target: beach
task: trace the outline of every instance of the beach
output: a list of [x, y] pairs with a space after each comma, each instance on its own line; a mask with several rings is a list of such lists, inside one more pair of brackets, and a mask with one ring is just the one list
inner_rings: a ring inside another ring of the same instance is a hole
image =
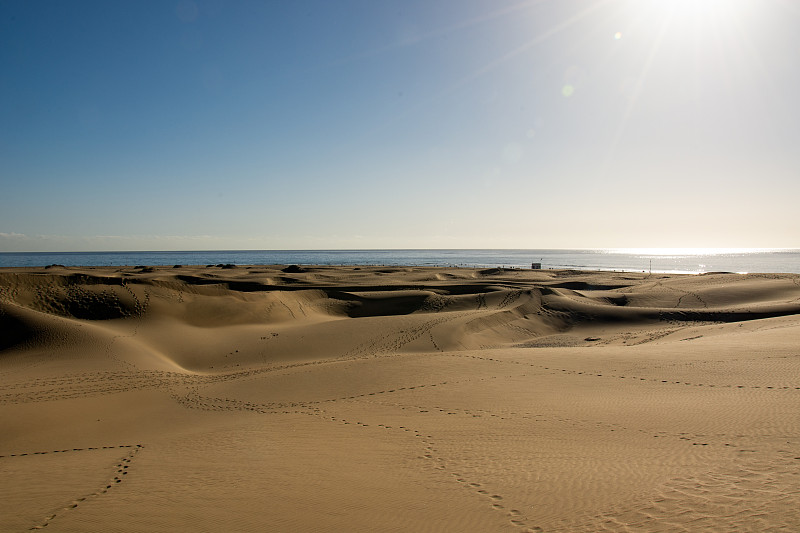
[[0, 531], [126, 532], [149, 531], [564, 531], [798, 531], [800, 516], [800, 274], [678, 274], [489, 268], [344, 266], [252, 266], [221, 264], [210, 266], [0, 268]]

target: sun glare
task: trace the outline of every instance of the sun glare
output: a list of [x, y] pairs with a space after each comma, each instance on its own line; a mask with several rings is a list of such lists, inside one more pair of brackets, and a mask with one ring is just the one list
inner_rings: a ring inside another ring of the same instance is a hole
[[696, 256], [719, 255], [744, 254], [775, 251], [774, 249], [756, 248], [621, 248], [608, 250], [611, 253], [630, 254], [650, 256]]
[[754, 3], [740, 0], [673, 0], [666, 2], [659, 2], [657, 11], [665, 16], [672, 31], [693, 30], [702, 32], [707, 31], [715, 32], [725, 28], [729, 31], [746, 26], [746, 7]]
[[672, 13], [678, 17], [693, 17], [699, 15], [727, 15], [741, 10], [746, 2], [739, 0], [671, 0], [663, 3]]

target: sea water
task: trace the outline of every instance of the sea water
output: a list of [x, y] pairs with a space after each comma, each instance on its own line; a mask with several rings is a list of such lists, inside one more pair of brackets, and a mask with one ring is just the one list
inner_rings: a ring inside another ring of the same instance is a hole
[[741, 273], [800, 273], [800, 249], [762, 250], [634, 250], [591, 249], [576, 250], [536, 249], [417, 249], [393, 250], [240, 250], [218, 251], [50, 252], [0, 252], [0, 267], [39, 267], [55, 264], [67, 266], [207, 265], [226, 264], [249, 265], [307, 265], [422, 266], [531, 268], [531, 263], [541, 263], [542, 269], [560, 269], [678, 273], [736, 272]]

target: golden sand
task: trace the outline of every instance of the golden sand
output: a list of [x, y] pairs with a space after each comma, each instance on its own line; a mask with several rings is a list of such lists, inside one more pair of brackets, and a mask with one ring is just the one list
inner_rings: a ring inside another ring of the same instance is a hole
[[0, 531], [243, 531], [626, 531], [799, 531], [800, 515], [800, 275], [710, 274], [700, 276], [499, 269], [239, 266], [235, 268], [203, 267], [2, 269], [0, 281]]

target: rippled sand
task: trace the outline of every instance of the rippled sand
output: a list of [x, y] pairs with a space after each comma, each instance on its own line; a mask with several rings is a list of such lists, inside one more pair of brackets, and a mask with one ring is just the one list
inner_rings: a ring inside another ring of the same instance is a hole
[[4, 269], [0, 280], [0, 531], [266, 531], [798, 531], [800, 518], [800, 275], [711, 274], [698, 276], [455, 268], [217, 267]]

